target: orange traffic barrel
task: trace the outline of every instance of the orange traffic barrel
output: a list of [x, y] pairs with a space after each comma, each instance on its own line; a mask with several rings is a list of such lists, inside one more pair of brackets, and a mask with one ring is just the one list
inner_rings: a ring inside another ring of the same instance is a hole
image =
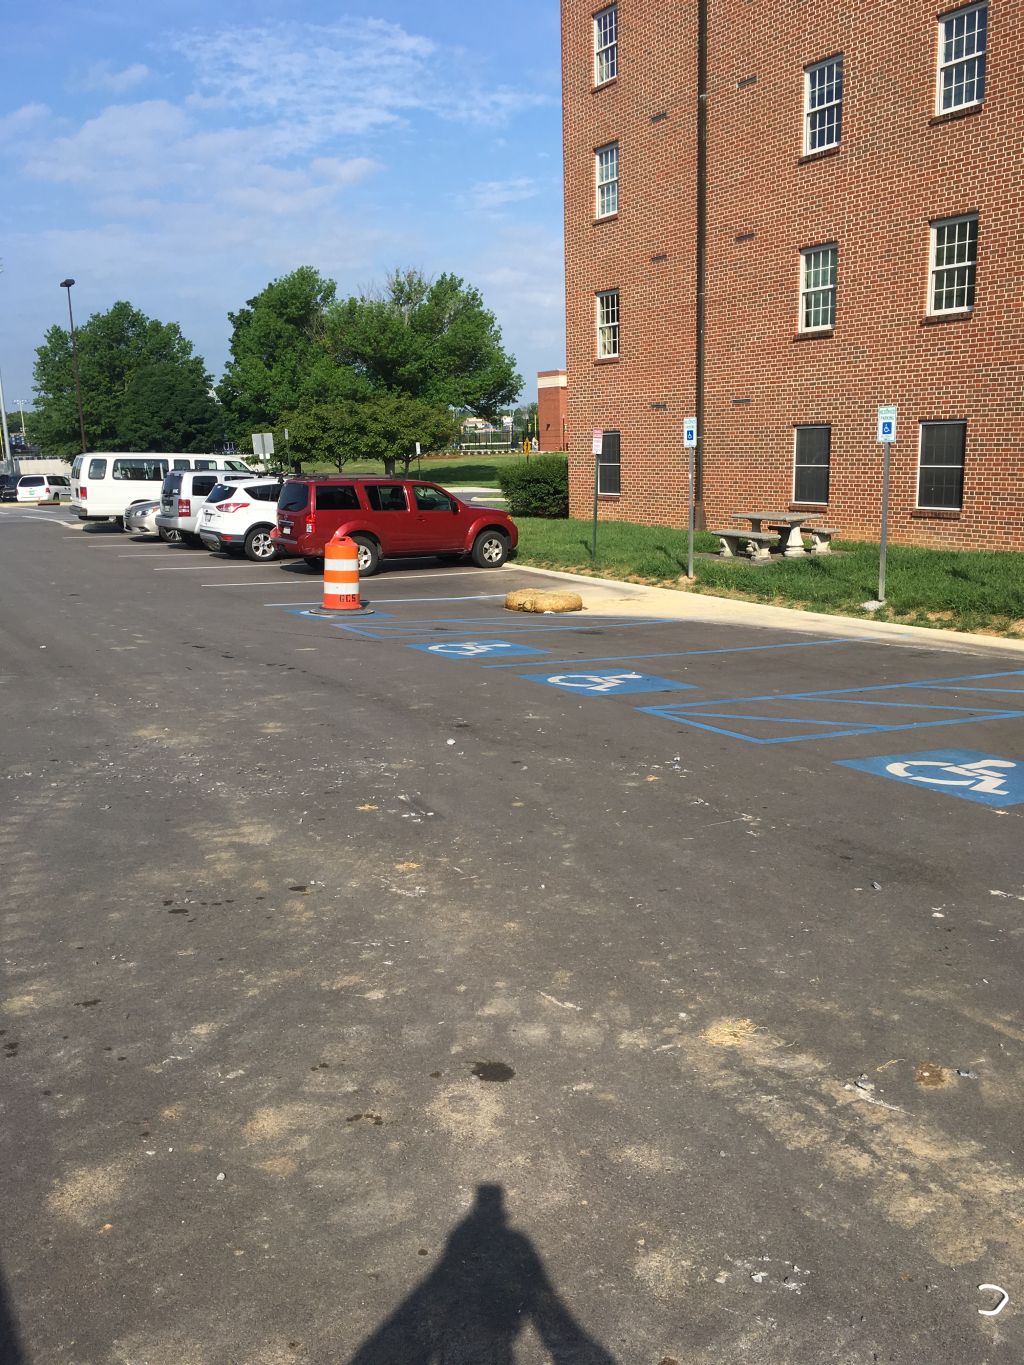
[[366, 611], [360, 599], [358, 560], [358, 548], [354, 540], [338, 531], [325, 546], [323, 597], [322, 609], [332, 611]]

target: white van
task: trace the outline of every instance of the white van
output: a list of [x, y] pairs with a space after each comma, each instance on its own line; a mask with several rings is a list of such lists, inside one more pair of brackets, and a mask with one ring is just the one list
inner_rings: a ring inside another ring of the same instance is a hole
[[244, 461], [232, 457], [173, 453], [143, 454], [128, 452], [104, 452], [78, 455], [73, 461], [71, 475], [71, 509], [82, 521], [113, 520], [123, 528], [124, 512], [134, 504], [160, 500], [163, 481], [169, 470], [227, 470], [244, 474], [253, 472]]

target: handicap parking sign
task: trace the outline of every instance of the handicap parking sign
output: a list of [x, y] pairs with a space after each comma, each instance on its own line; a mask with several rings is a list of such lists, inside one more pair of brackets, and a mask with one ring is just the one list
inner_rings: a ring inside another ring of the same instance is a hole
[[596, 696], [689, 690], [693, 685], [627, 670], [605, 670], [589, 672], [549, 674], [523, 674], [524, 678], [535, 681], [566, 691], [588, 696]]
[[868, 759], [838, 761], [840, 765], [993, 807], [1003, 808], [1024, 803], [1024, 762], [968, 750], [947, 749], [920, 753], [884, 756]]
[[549, 651], [501, 640], [446, 641], [432, 644], [413, 644], [408, 646], [415, 650], [451, 659], [476, 659], [491, 656], [541, 656]]

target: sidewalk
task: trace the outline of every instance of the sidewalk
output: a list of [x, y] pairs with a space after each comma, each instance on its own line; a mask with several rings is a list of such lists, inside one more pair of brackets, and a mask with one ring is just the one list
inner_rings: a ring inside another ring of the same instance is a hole
[[514, 563], [507, 565], [505, 571], [519, 569], [573, 585], [583, 596], [585, 610], [620, 616], [658, 615], [666, 618], [718, 624], [729, 624], [872, 640], [973, 653], [981, 649], [1012, 654], [1024, 661], [1024, 640], [881, 622], [869, 619], [777, 607], [689, 591], [655, 587], [538, 568]]

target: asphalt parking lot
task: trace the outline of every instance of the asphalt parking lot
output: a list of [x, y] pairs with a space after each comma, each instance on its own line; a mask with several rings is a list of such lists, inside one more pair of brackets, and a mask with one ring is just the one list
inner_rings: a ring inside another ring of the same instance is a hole
[[1024, 654], [857, 638], [838, 621], [824, 634], [608, 611], [535, 618], [503, 611], [505, 592], [540, 581], [530, 570], [396, 565], [362, 585], [373, 614], [338, 620], [318, 614], [320, 580], [300, 564], [261, 566], [75, 526], [63, 509], [0, 514], [0, 676], [5, 704], [0, 845], [4, 887], [0, 1085], [0, 1359], [20, 1365], [273, 1365], [294, 1361], [366, 1365], [718, 1365], [722, 1362], [975, 1365], [1024, 1359], [1024, 1166], [1020, 1117], [1024, 1086]]

